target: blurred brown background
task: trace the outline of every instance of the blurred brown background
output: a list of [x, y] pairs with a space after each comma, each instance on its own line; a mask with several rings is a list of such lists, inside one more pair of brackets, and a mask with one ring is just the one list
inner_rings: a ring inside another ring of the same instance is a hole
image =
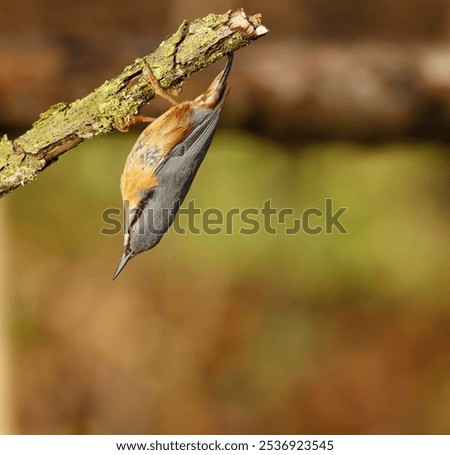
[[[230, 82], [232, 88], [214, 143], [186, 201], [194, 199], [199, 208], [261, 207], [269, 197], [276, 208], [292, 207], [298, 215], [309, 207], [324, 208], [325, 198], [332, 198], [336, 207], [350, 207], [341, 220], [350, 234], [285, 236], [282, 224], [276, 236], [261, 232], [254, 236], [168, 233], [159, 246], [133, 260], [115, 282], [110, 280], [122, 250], [122, 235], [101, 235], [103, 209], [120, 206], [119, 179], [125, 158], [142, 127], [86, 142], [62, 157], [35, 181], [0, 200], [0, 432], [33, 433], [448, 433], [450, 429], [450, 313], [448, 289], [448, 146], [450, 119], [450, 5], [448, 0], [354, 0], [204, 1], [192, 0], [107, 2], [28, 0], [17, 3], [0, 0], [0, 132], [18, 135], [52, 104], [81, 97], [159, 44], [183, 20], [242, 7], [250, 14], [261, 12], [270, 34], [237, 54]], [[188, 79], [181, 97], [188, 98], [200, 93], [223, 66], [222, 62]], [[145, 110], [149, 115], [163, 112], [167, 104], [158, 100]]]

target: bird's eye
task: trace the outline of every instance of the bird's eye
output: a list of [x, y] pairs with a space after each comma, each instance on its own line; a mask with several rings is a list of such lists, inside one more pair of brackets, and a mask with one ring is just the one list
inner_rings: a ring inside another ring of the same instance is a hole
[[[153, 188], [146, 190], [142, 190], [140, 195], [141, 197], [141, 203], [143, 203], [142, 205], [144, 204], [153, 197], [155, 193], [155, 189]], [[139, 205], [141, 205], [140, 203]]]

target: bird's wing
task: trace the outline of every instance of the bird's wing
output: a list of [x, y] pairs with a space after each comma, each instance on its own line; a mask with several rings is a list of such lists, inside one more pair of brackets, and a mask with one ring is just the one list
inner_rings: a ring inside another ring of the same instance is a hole
[[226, 94], [214, 108], [196, 128], [181, 142], [172, 148], [158, 163], [155, 168], [156, 176], [158, 174], [170, 158], [182, 156], [191, 150], [196, 151], [200, 149], [201, 150], [208, 148], [212, 140], [222, 108], [226, 98]]

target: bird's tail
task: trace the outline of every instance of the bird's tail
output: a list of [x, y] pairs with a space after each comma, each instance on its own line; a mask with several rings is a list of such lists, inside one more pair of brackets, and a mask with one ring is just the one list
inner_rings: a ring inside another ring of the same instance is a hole
[[195, 100], [194, 103], [201, 107], [212, 109], [219, 104], [222, 99], [226, 89], [227, 81], [231, 68], [233, 60], [233, 54], [228, 54], [228, 60], [226, 65], [223, 71], [219, 73], [211, 84], [206, 91]]
[[225, 67], [220, 76], [219, 85], [224, 87], [225, 88], [228, 77], [232, 66], [233, 58], [233, 53], [227, 55], [228, 58], [227, 63]]

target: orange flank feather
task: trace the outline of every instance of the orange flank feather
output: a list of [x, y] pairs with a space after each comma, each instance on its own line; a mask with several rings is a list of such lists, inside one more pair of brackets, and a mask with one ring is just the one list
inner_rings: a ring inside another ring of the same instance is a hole
[[154, 174], [153, 169], [138, 167], [124, 169], [121, 179], [121, 187], [122, 197], [124, 201], [128, 201], [135, 207], [142, 198], [142, 192], [150, 189], [158, 185], [159, 183], [158, 177]]
[[145, 142], [146, 147], [150, 150], [156, 145], [166, 153], [188, 136], [192, 130], [194, 126], [191, 120], [191, 114], [192, 108], [190, 102], [183, 102], [178, 105], [173, 107], [159, 117], [144, 130], [142, 134], [142, 138]]
[[[142, 192], [150, 189], [159, 184], [158, 178], [154, 171], [157, 165], [173, 147], [182, 141], [193, 130], [193, 125], [190, 119], [190, 113], [191, 107], [189, 102], [184, 102], [172, 108], [154, 121], [144, 130], [135, 145], [128, 159], [123, 173], [121, 179], [121, 186], [122, 198], [135, 205], [142, 199]], [[153, 166], [145, 165], [147, 155], [154, 155], [155, 161]]]

